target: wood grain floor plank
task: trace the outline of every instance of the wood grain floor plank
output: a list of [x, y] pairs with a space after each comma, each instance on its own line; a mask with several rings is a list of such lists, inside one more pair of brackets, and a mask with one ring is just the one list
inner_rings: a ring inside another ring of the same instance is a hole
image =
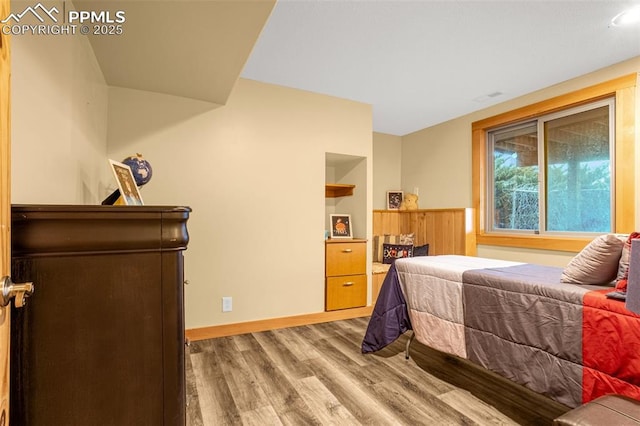
[[234, 342], [236, 346], [240, 352], [252, 349], [256, 343], [255, 340], [254, 334], [248, 333], [244, 334], [232, 336]]
[[194, 341], [190, 342], [189, 347], [189, 354], [195, 354], [199, 353], [203, 351], [203, 347], [208, 347], [210, 344], [210, 340], [203, 340], [199, 341]]
[[290, 381], [285, 371], [279, 366], [274, 364], [273, 361], [261, 347], [257, 350], [243, 351], [242, 355], [258, 380], [258, 383], [276, 411], [283, 424], [300, 425], [317, 425], [321, 424], [311, 411]]
[[321, 324], [316, 324], [312, 325], [309, 325], [297, 327], [295, 329], [296, 333], [308, 341], [313, 342], [323, 339], [327, 337], [326, 333], [320, 329]]
[[350, 333], [341, 334], [339, 331], [335, 335], [327, 339], [334, 347], [340, 351], [352, 361], [361, 366], [367, 365], [370, 360], [362, 356], [360, 346]]
[[353, 341], [356, 346], [361, 347], [362, 340], [364, 336], [364, 332], [368, 324], [368, 318], [356, 318], [332, 323], [331, 324], [341, 327], [345, 331], [345, 335], [353, 336]]
[[482, 401], [472, 396], [470, 392], [459, 389], [455, 389], [438, 397], [444, 402], [480, 425], [486, 425], [491, 424], [499, 426], [516, 426], [519, 424], [488, 405]]
[[368, 325], [369, 321], [369, 317], [358, 317], [348, 320], [349, 324], [353, 324], [355, 326], [360, 330], [365, 331]]
[[417, 368], [413, 361], [404, 359], [404, 345], [399, 345], [392, 359], [369, 354], [365, 356], [359, 352], [360, 348], [343, 336], [337, 335], [335, 337], [317, 342], [317, 348], [325, 352], [325, 356], [346, 367], [351, 364], [343, 357], [350, 353], [349, 361], [353, 358], [358, 359], [357, 365], [364, 368], [359, 369], [352, 365], [349, 371], [354, 380], [364, 381], [368, 384], [373, 384], [381, 382], [396, 381], [412, 388], [414, 393], [422, 393], [424, 397], [438, 395], [451, 391], [454, 387]]
[[186, 415], [190, 422], [190, 426], [204, 426], [197, 389], [196, 378], [192, 365], [190, 353], [190, 348], [185, 348], [185, 372], [186, 394]]
[[322, 383], [351, 414], [363, 425], [397, 425], [398, 421], [393, 412], [380, 405], [377, 400], [371, 398], [365, 390], [369, 385], [362, 383], [354, 383], [352, 379], [337, 366], [332, 362], [322, 357], [304, 362], [314, 371], [316, 376]]
[[441, 395], [456, 389], [456, 387], [434, 376], [424, 369], [419, 368], [413, 358], [405, 359], [405, 354], [404, 350], [406, 341], [406, 335], [394, 342], [389, 348], [389, 353], [381, 354], [382, 351], [374, 354], [366, 354], [365, 357], [377, 360], [385, 364], [387, 373], [391, 375], [402, 376], [407, 380], [413, 383], [418, 384], [421, 390], [433, 395]]
[[258, 380], [252, 373], [241, 353], [237, 349], [234, 338], [230, 337], [223, 337], [212, 340], [212, 346], [219, 361], [219, 365], [223, 373], [236, 406], [241, 414], [246, 411], [252, 411], [270, 405], [269, 401], [261, 387], [257, 385]]
[[286, 342], [281, 339], [272, 331], [255, 333], [254, 337], [262, 347], [264, 351], [274, 363], [278, 365], [292, 377], [298, 379], [311, 376], [312, 372], [290, 351], [288, 346], [286, 346]]
[[232, 396], [218, 359], [215, 353], [212, 351], [205, 351], [192, 355], [191, 359], [196, 376], [196, 383], [202, 416], [204, 425], [226, 425], [237, 424], [240, 420], [240, 416]]
[[370, 388], [370, 392], [376, 395], [376, 399], [380, 404], [389, 408], [394, 414], [398, 420], [398, 424], [413, 425], [419, 424], [430, 425], [471, 425], [475, 423], [463, 415], [450, 407], [446, 411], [433, 405], [431, 401], [417, 400], [401, 386], [394, 382], [389, 383], [379, 383]]
[[232, 336], [232, 338], [239, 349], [239, 352], [242, 353], [254, 351], [263, 351], [263, 349], [259, 342], [257, 341], [256, 336], [261, 333], [250, 333], [242, 335]]
[[[326, 354], [327, 358], [333, 360], [336, 365], [340, 365], [343, 372], [355, 382], [363, 382], [368, 385], [365, 389], [369, 396], [390, 409], [402, 424], [413, 424], [422, 417], [428, 424], [473, 424], [471, 420], [444, 403], [426, 390], [423, 381], [416, 381], [414, 377], [403, 376], [392, 370], [384, 362], [380, 362], [376, 357], [366, 357], [356, 352], [359, 348], [353, 341], [353, 335], [350, 340], [342, 335], [345, 331], [338, 326], [334, 331], [334, 337], [317, 342], [317, 347]], [[350, 356], [346, 358], [345, 352], [350, 352], [360, 358], [360, 362], [352, 361]], [[422, 410], [423, 406], [428, 406], [429, 410]], [[429, 379], [431, 375], [425, 374]]]
[[357, 420], [315, 376], [299, 379], [295, 384], [299, 393], [323, 425], [361, 425]]
[[341, 327], [333, 322], [328, 323], [324, 323], [316, 324], [311, 329], [316, 332], [319, 337], [315, 340], [322, 339], [327, 339], [333, 337], [336, 333]]
[[[427, 406], [430, 412], [439, 413], [437, 416], [449, 419], [458, 419], [459, 412], [438, 397], [442, 395], [440, 391], [442, 388], [432, 382], [438, 380], [429, 374], [405, 374], [389, 367], [389, 365], [385, 365], [384, 368], [388, 373], [388, 379], [375, 385], [381, 387], [387, 387], [401, 393], [414, 404], [416, 409], [420, 410]], [[397, 359], [395, 364], [407, 364], [412, 361], [406, 360]]]
[[283, 425], [275, 410], [270, 404], [269, 406], [261, 407], [254, 410], [245, 412], [241, 414], [242, 422], [242, 426], [263, 426], [267, 425], [272, 426], [279, 426]]
[[360, 366], [368, 366], [371, 362], [371, 358], [367, 358], [362, 356], [360, 352], [359, 347], [353, 345], [353, 341], [345, 337], [340, 335], [335, 336], [325, 340], [327, 342], [344, 356], [348, 358], [352, 362]]
[[299, 327], [295, 327], [291, 328], [280, 329], [272, 331], [277, 337], [291, 352], [298, 360], [303, 361], [320, 356], [311, 341], [307, 339], [298, 332]]
[[337, 366], [340, 366], [341, 371], [351, 376], [354, 381], [359, 380], [367, 386], [369, 386], [384, 380], [386, 374], [381, 375], [378, 369], [368, 368], [367, 367], [366, 372], [362, 373], [364, 367], [354, 361], [338, 347], [334, 345], [330, 339], [322, 339], [316, 342], [316, 347], [326, 360], [330, 361]]

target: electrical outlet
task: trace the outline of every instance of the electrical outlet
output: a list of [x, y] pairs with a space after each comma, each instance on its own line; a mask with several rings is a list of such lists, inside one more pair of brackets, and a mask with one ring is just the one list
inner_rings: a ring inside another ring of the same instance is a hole
[[231, 312], [232, 310], [232, 297], [222, 297], [222, 312]]

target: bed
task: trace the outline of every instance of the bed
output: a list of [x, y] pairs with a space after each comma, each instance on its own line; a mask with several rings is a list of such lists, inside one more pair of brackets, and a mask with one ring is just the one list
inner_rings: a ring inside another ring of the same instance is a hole
[[607, 393], [618, 393], [640, 400], [640, 316], [628, 311], [623, 302], [605, 297], [613, 289], [609, 286], [567, 284], [560, 281], [563, 268], [456, 255], [442, 255], [397, 260], [387, 274], [362, 344], [363, 353], [375, 352], [389, 344], [410, 328], [419, 342], [433, 348], [471, 361], [570, 407], [576, 407]]

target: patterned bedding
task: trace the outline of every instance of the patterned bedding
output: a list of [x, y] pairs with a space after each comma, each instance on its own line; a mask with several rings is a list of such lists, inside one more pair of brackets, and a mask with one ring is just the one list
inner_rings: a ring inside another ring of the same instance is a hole
[[[373, 352], [391, 342], [407, 329], [412, 328], [418, 341], [433, 348], [467, 359], [571, 407], [575, 407], [606, 393], [624, 394], [640, 400], [640, 316], [625, 309], [623, 302], [605, 298], [605, 293], [612, 291], [611, 287], [575, 285], [560, 282], [562, 268], [452, 255], [414, 258], [398, 260], [388, 273], [362, 345], [363, 352]], [[387, 322], [386, 312], [393, 313]]]

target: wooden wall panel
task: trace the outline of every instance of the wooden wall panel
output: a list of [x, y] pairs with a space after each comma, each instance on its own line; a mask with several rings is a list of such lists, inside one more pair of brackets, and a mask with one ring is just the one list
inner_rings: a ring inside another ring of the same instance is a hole
[[455, 247], [456, 252], [466, 249], [466, 244], [465, 225], [466, 227], [465, 218], [465, 212], [455, 212], [452, 227], [452, 232], [456, 237], [454, 241]]
[[400, 223], [400, 215], [394, 214], [385, 214], [393, 211], [389, 211], [381, 210], [383, 211], [374, 211], [373, 216], [373, 235], [396, 234], [402, 233]]
[[416, 237], [415, 245], [423, 245], [428, 242], [429, 228], [430, 224], [427, 220], [433, 215], [430, 215], [426, 212], [415, 212], [417, 213], [410, 215], [416, 219], [412, 220], [412, 224]]
[[475, 233], [473, 208], [457, 208], [455, 209], [425, 209], [413, 211], [375, 210], [373, 214], [373, 235], [409, 233], [415, 233], [415, 245], [421, 245], [429, 243], [429, 255], [455, 254], [472, 256], [476, 255]]

